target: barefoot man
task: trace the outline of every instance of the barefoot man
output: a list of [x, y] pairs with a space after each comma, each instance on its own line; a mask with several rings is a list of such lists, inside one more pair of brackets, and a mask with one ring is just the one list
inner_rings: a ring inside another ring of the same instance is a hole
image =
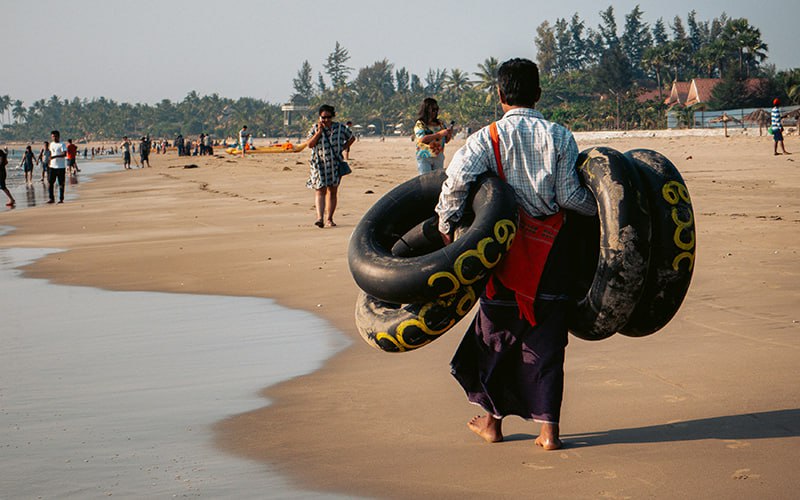
[[593, 216], [597, 208], [593, 195], [581, 185], [576, 166], [578, 151], [573, 135], [564, 127], [547, 121], [534, 107], [541, 94], [537, 65], [528, 59], [510, 59], [498, 68], [498, 92], [504, 115], [500, 120], [472, 135], [451, 160], [436, 210], [443, 239], [447, 244], [452, 241], [454, 228], [462, 216], [470, 185], [481, 174], [489, 172], [497, 175], [514, 189], [520, 209], [520, 226], [509, 253], [493, 275], [480, 301], [479, 310], [451, 362], [452, 373], [464, 389], [469, 401], [482, 407], [487, 413], [469, 420], [468, 428], [489, 442], [503, 441], [502, 419], [512, 414], [542, 424], [535, 443], [547, 450], [560, 449], [559, 426], [564, 374], [563, 367], [567, 336], [567, 314], [574, 262], [569, 260], [565, 209]]

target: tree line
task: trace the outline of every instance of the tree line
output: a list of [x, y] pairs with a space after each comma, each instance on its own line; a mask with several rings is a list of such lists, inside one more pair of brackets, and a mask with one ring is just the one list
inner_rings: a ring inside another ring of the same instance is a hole
[[[663, 128], [665, 124], [665, 98], [673, 81], [687, 81], [693, 78], [722, 78], [705, 109], [723, 109], [754, 106], [769, 106], [773, 97], [800, 104], [800, 68], [780, 71], [768, 63], [768, 46], [763, 42], [760, 30], [743, 18], [730, 18], [724, 13], [710, 20], [700, 20], [693, 10], [684, 19], [677, 15], [667, 24], [660, 17], [652, 25], [644, 20], [644, 12], [637, 6], [625, 15], [620, 32], [613, 6], [600, 12], [601, 23], [591, 28], [579, 15], [542, 22], [535, 30], [534, 42], [544, 91], [539, 107], [547, 118], [563, 123], [574, 130], [621, 128]], [[303, 61], [293, 81], [292, 104], [310, 109], [286, 128], [280, 105], [251, 98], [230, 99], [218, 95], [202, 96], [191, 90], [180, 103], [165, 99], [155, 105], [119, 103], [109, 99], [62, 99], [57, 96], [39, 100], [27, 107], [6, 95], [0, 97], [0, 118], [5, 119], [1, 139], [31, 140], [46, 136], [51, 128], [60, 128], [65, 137], [99, 140], [148, 134], [155, 137], [209, 133], [216, 137], [234, 136], [243, 123], [256, 134], [273, 137], [304, 134], [315, 119], [315, 109], [324, 102], [336, 106], [338, 116], [381, 134], [411, 131], [421, 99], [430, 96], [439, 100], [443, 119], [455, 121], [460, 127], [478, 128], [499, 117], [501, 111], [495, 90], [499, 61], [492, 56], [477, 64], [473, 71], [432, 67], [421, 77], [384, 59], [357, 70], [349, 66], [350, 52], [338, 42], [316, 74], [309, 60]], [[653, 97], [645, 103], [636, 97], [649, 90]], [[758, 78], [759, 85], [745, 84], [751, 78]]]

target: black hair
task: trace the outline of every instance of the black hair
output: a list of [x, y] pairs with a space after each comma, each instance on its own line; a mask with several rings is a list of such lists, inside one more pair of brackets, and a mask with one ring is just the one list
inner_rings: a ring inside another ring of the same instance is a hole
[[428, 97], [422, 100], [419, 110], [417, 120], [421, 121], [425, 124], [437, 124], [441, 123], [437, 117], [439, 108], [438, 103], [435, 98]]
[[538, 100], [541, 94], [538, 66], [530, 60], [522, 58], [515, 58], [504, 62], [498, 69], [497, 77], [498, 81], [498, 87], [504, 98], [506, 104], [514, 106], [518, 106], [533, 107]]
[[60, 136], [60, 132], [57, 130], [53, 130], [52, 132], [51, 130], [51, 135]]
[[320, 115], [324, 112], [330, 112], [332, 116], [335, 116], [335, 109], [332, 105], [324, 104], [320, 106], [318, 111], [318, 115]]

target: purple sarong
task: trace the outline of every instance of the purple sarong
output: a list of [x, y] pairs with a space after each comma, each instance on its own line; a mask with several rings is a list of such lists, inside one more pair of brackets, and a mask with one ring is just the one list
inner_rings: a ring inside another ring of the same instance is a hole
[[481, 296], [478, 313], [466, 333], [451, 362], [451, 372], [464, 389], [470, 401], [481, 406], [489, 413], [498, 417], [515, 415], [540, 422], [559, 423], [564, 381], [563, 366], [566, 346], [568, 341], [566, 315], [568, 304], [567, 300], [543, 300], [540, 296], [535, 303], [537, 326], [531, 326], [520, 314], [513, 292], [501, 286], [494, 300]]

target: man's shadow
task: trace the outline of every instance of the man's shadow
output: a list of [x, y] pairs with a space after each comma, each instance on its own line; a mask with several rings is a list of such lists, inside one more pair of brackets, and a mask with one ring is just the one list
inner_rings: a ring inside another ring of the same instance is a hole
[[[565, 448], [573, 448], [614, 444], [633, 444], [688, 441], [708, 439], [731, 440], [746, 440], [791, 437], [800, 436], [800, 409], [785, 409], [765, 412], [716, 417], [643, 427], [561, 435], [565, 443]], [[515, 434], [504, 438], [508, 441], [532, 439], [532, 436], [525, 434]]]

